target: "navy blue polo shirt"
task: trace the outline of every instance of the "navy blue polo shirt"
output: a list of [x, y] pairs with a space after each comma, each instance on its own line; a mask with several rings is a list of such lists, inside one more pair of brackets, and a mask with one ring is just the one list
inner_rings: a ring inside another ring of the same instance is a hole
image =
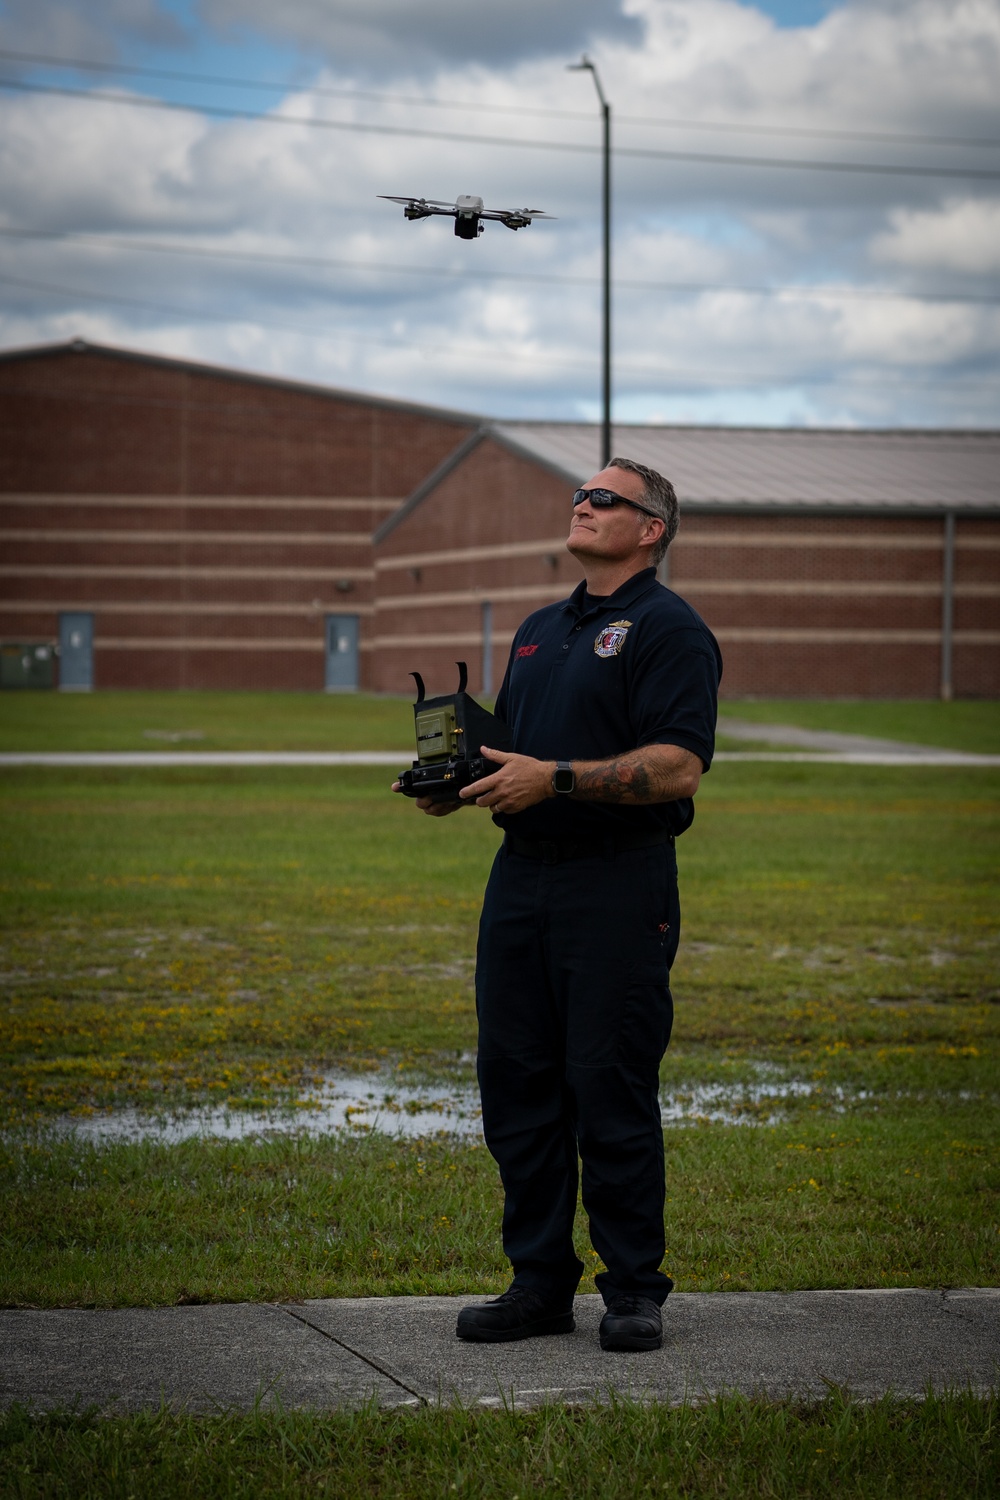
[[[697, 754], [708, 771], [713, 757], [721, 654], [712, 633], [691, 606], [657, 581], [652, 567], [634, 575], [612, 595], [589, 602], [583, 582], [568, 600], [537, 610], [517, 629], [495, 712], [511, 729], [515, 752], [545, 760], [603, 760], [652, 743], [676, 745]], [[496, 815], [495, 822], [525, 837], [550, 840], [598, 838], [617, 832], [683, 832], [694, 819], [692, 799], [645, 806], [593, 803], [558, 795], [513, 816]]]

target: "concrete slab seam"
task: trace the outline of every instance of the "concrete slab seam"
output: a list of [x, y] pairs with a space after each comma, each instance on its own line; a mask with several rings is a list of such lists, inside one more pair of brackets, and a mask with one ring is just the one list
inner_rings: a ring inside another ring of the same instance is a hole
[[344, 1350], [364, 1363], [416, 1399], [420, 1405], [428, 1405], [427, 1400], [421, 1393], [408, 1385], [395, 1374], [370, 1356], [355, 1348], [338, 1338], [286, 1304], [271, 1304], [278, 1310], [283, 1312]]

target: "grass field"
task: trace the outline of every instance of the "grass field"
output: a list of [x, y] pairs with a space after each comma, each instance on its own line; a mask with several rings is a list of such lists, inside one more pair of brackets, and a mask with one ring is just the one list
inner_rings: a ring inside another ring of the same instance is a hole
[[[5, 770], [0, 778], [2, 1134], [0, 1138], [0, 1302], [8, 1306], [94, 1306], [385, 1293], [495, 1291], [504, 1284], [496, 1174], [485, 1150], [459, 1138], [279, 1133], [268, 1139], [84, 1144], [57, 1124], [74, 1113], [307, 1100], [328, 1068], [390, 1071], [415, 1080], [469, 1080], [475, 1039], [472, 970], [479, 897], [498, 832], [476, 811], [437, 825], [388, 792], [383, 770]], [[742, 1123], [696, 1122], [667, 1128], [669, 1269], [680, 1289], [995, 1284], [1000, 1280], [997, 869], [1000, 775], [996, 770], [719, 764], [703, 782], [696, 825], [679, 846], [685, 927], [674, 977], [678, 1018], [662, 1081], [675, 1096], [722, 1088]], [[483, 1413], [215, 1419], [201, 1424], [163, 1415], [104, 1424], [13, 1415], [0, 1430], [1, 1494], [67, 1494], [65, 1475], [80, 1475], [78, 1492], [244, 1494], [617, 1493], [937, 1495], [989, 1493], [996, 1476], [995, 1409], [960, 1397], [910, 1408], [712, 1406], [701, 1412], [564, 1412], [497, 1420]], [[200, 747], [311, 747], [336, 716], [339, 747], [407, 744], [410, 707], [391, 700], [276, 698], [226, 696], [118, 695], [94, 699], [19, 697], [3, 746], [152, 748], [142, 730], [204, 731]], [[995, 705], [920, 705], [927, 742], [994, 749]], [[904, 736], [897, 720], [836, 704], [822, 727]], [[605, 1459], [582, 1478], [573, 1456], [583, 1442], [596, 1453], [630, 1452], [623, 1481]], [[343, 1466], [361, 1450], [376, 1453], [363, 1490]], [[761, 1080], [800, 1089], [776, 1106], [752, 1091]], [[804, 722], [803, 705], [770, 705], [777, 721]], [[598, 1268], [581, 1224], [579, 1246], [591, 1274]], [[240, 1454], [239, 1465], [220, 1464], [221, 1444]]]
[[648, 1496], [696, 1496], [716, 1500], [745, 1500], [749, 1496], [794, 1500], [975, 1500], [995, 1496], [1000, 1485], [1000, 1448], [996, 1440], [999, 1403], [960, 1396], [901, 1404], [891, 1399], [856, 1406], [834, 1392], [825, 1402], [804, 1406], [724, 1398], [699, 1407], [645, 1407], [623, 1402], [599, 1411], [552, 1406], [535, 1413], [432, 1410], [333, 1414], [224, 1415], [206, 1420], [160, 1413], [106, 1422], [80, 1414], [34, 1419], [20, 1410], [0, 1419], [0, 1496], [28, 1500], [43, 1497], [195, 1496], [255, 1500], [260, 1496], [409, 1500], [454, 1496], [487, 1500], [628, 1500]]
[[402, 698], [362, 695], [288, 693], [127, 692], [68, 695], [24, 692], [4, 694], [0, 719], [0, 750], [164, 750], [173, 747], [188, 750], [326, 750], [401, 749], [404, 764], [412, 758], [413, 718], [411, 702]]
[[[258, 693], [131, 692], [67, 695], [38, 692], [5, 693], [0, 708], [0, 751], [205, 749], [209, 750], [318, 750], [401, 749], [411, 755], [412, 709], [407, 699], [380, 696]], [[982, 753], [1000, 753], [1000, 701], [880, 701], [726, 700], [720, 713], [755, 721], [862, 734]]]
[[732, 700], [721, 703], [720, 714], [763, 723], [790, 724], [800, 728], [860, 734], [899, 741], [988, 754], [1000, 754], [1000, 701], [955, 701], [951, 702], [891, 700], [864, 701]]
[[[486, 1289], [503, 1284], [495, 1229], [500, 1200], [489, 1157], [465, 1142], [282, 1136], [269, 1141], [84, 1144], [44, 1128], [62, 1115], [134, 1107], [154, 1111], [216, 1102], [237, 1108], [310, 1097], [329, 1068], [394, 1070], [401, 1078], [471, 1081], [475, 1038], [472, 975], [478, 901], [498, 831], [475, 811], [437, 825], [388, 792], [383, 770], [8, 770], [3, 777], [3, 1107], [9, 1128], [0, 1160], [7, 1225], [0, 1276], [0, 1301], [46, 1305]], [[753, 1084], [795, 1085], [778, 1122], [670, 1128], [670, 1269], [681, 1288], [987, 1283], [997, 1278], [997, 1037], [1000, 1030], [996, 866], [1000, 776], [993, 771], [720, 764], [703, 783], [697, 822], [680, 847], [685, 927], [676, 973], [677, 1025], [662, 1077], [673, 1095], [722, 1088], [748, 1122], [773, 1115], [774, 1099], [754, 1097]], [[290, 700], [293, 722], [308, 700]]]

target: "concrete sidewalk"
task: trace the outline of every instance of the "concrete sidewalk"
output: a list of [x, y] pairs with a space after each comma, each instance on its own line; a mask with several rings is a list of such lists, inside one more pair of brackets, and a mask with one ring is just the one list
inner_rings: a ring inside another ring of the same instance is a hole
[[329, 1410], [373, 1400], [385, 1407], [459, 1401], [466, 1405], [528, 1407], [547, 1402], [607, 1401], [610, 1391], [674, 1404], [724, 1391], [818, 1398], [836, 1383], [863, 1400], [887, 1392], [921, 1397], [927, 1390], [1000, 1388], [1000, 1289], [968, 1289], [945, 1292], [904, 1289], [890, 1291], [674, 1294], [665, 1308], [665, 1347], [651, 1354], [602, 1353], [596, 1336], [603, 1305], [595, 1295], [577, 1298], [575, 1333], [498, 1345], [470, 1345], [454, 1337], [456, 1311], [474, 1298], [412, 1297], [319, 1300], [299, 1304], [225, 1305], [110, 1311], [0, 1311], [0, 1403], [25, 1402], [37, 1407], [96, 1405], [108, 1414], [168, 1405], [203, 1412], [261, 1404]]

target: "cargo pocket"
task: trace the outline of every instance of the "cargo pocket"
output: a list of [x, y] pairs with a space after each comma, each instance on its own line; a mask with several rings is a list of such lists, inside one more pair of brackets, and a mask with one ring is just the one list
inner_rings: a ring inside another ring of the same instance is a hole
[[618, 1063], [638, 1071], [656, 1074], [670, 1038], [673, 1018], [673, 1005], [669, 982], [669, 971], [665, 958], [633, 960], [629, 966], [625, 998], [618, 1041]]

